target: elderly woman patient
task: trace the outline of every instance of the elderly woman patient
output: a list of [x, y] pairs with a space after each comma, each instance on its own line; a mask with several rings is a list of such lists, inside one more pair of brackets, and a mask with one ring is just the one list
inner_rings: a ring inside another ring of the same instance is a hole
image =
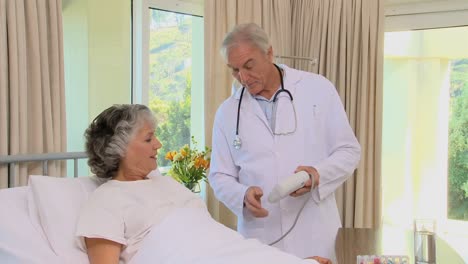
[[[269, 263], [318, 263], [313, 260], [302, 260], [273, 248], [261, 244], [257, 241], [243, 239], [235, 232], [218, 224], [209, 217], [203, 200], [169, 177], [164, 177], [157, 173], [157, 165], [156, 158], [158, 149], [162, 146], [155, 134], [155, 120], [150, 110], [144, 105], [114, 105], [104, 111], [96, 117], [85, 132], [86, 144], [86, 151], [89, 157], [88, 164], [95, 175], [106, 180], [89, 198], [81, 209], [76, 231], [80, 247], [87, 252], [90, 263], [166, 263], [234, 263], [247, 260], [257, 262], [258, 258], [267, 259], [261, 254], [274, 257], [277, 261], [283, 258], [283, 262], [267, 261]], [[186, 222], [198, 225], [192, 227], [193, 233], [184, 231], [168, 230], [171, 224], [176, 222], [183, 226]], [[225, 250], [217, 256], [207, 250], [221, 245]], [[242, 259], [243, 251], [239, 254], [239, 246], [254, 252]], [[196, 250], [176, 247], [184, 243], [190, 245]], [[325, 260], [315, 257], [322, 263], [330, 263]], [[204, 243], [196, 243], [201, 239], [205, 239]], [[231, 246], [237, 243], [236, 248], [231, 250]], [[156, 259], [148, 259], [152, 254]]]
[[157, 224], [175, 208], [180, 207], [204, 207], [203, 201], [180, 185], [169, 177], [148, 177], [149, 173], [157, 168], [156, 157], [161, 144], [155, 136], [155, 121], [151, 112], [145, 105], [117, 105], [109, 108], [96, 117], [85, 133], [86, 143], [86, 151], [89, 157], [88, 164], [97, 177], [109, 179], [106, 183], [102, 184], [90, 197], [82, 209], [77, 228], [77, 235], [82, 237], [91, 263], [118, 263], [119, 259], [126, 264], [138, 250], [140, 244], [152, 226]]

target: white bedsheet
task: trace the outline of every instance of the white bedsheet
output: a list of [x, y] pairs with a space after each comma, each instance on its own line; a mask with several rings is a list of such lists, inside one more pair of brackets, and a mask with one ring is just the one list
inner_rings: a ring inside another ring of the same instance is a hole
[[[144, 240], [139, 251], [132, 260], [131, 264], [159, 263], [176, 264], [196, 263], [211, 264], [266, 263], [273, 264], [318, 263], [312, 260], [302, 260], [292, 255], [284, 253], [273, 247], [266, 246], [254, 239], [245, 239], [238, 233], [216, 222], [205, 209], [187, 209], [174, 210], [160, 225], [154, 227]], [[52, 264], [65, 263], [70, 264], [79, 263], [88, 264], [86, 256], [78, 258], [69, 251], [63, 245], [68, 244], [72, 245], [75, 241], [74, 237], [62, 236], [56, 236], [62, 247], [57, 249], [57, 253], [53, 250], [47, 238], [48, 233], [44, 233], [41, 227], [43, 222], [37, 220], [38, 215], [45, 213], [43, 206], [30, 207], [40, 200], [30, 193], [30, 187], [19, 187], [0, 191], [0, 263], [22, 264], [27, 263], [37, 264], [48, 263]], [[61, 203], [54, 206], [50, 205], [48, 209], [63, 212], [69, 217], [69, 210], [79, 210], [74, 203], [70, 202], [72, 192], [64, 185], [54, 191], [47, 189], [42, 189], [41, 194], [60, 195], [55, 201]], [[57, 216], [50, 220], [63, 221], [76, 221], [72, 219], [65, 219], [64, 214], [59, 217], [54, 213], [47, 216]], [[52, 231], [56, 232], [60, 231], [63, 225], [58, 226], [51, 224]], [[72, 229], [75, 227], [68, 222], [67, 229]], [[31, 214], [37, 209], [38, 210], [32, 219]], [[57, 182], [63, 183], [64, 179], [58, 179]], [[66, 207], [71, 204], [76, 206]], [[85, 195], [81, 198], [86, 199]]]
[[27, 198], [29, 187], [18, 187], [16, 188], [0, 190], [0, 263], [19, 264], [27, 263], [30, 264], [39, 264], [46, 263], [55, 264], [64, 263], [52, 250], [43, 234], [33, 226], [29, 218]]
[[144, 240], [140, 249], [131, 261], [131, 264], [159, 263], [160, 264], [184, 264], [189, 263], [194, 264], [198, 263], [203, 264], [220, 264], [257, 263], [282, 264], [286, 263], [290, 264], [319, 263], [314, 260], [303, 260], [292, 255], [283, 252], [273, 247], [267, 246], [254, 239], [245, 239], [238, 233], [214, 221], [206, 210], [193, 208], [186, 208], [177, 210], [169, 216], [159, 225], [154, 227]]

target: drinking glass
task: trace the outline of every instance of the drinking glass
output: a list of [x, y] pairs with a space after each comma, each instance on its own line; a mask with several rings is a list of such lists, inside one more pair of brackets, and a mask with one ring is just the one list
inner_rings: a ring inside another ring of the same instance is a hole
[[436, 264], [436, 223], [434, 219], [415, 219], [414, 222], [414, 248], [415, 264]]

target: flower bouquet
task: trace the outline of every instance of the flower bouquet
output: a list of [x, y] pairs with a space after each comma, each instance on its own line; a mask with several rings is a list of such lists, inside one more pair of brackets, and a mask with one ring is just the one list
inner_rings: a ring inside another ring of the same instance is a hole
[[200, 192], [200, 188], [199, 183], [202, 179], [206, 181], [206, 173], [209, 168], [210, 164], [210, 158], [211, 150], [208, 146], [202, 151], [198, 151], [195, 147], [197, 143], [192, 136], [193, 149], [186, 144], [178, 151], [170, 151], [166, 154], [165, 158], [171, 161], [172, 165], [168, 173], [171, 176], [176, 180], [181, 183], [186, 187], [194, 192]]

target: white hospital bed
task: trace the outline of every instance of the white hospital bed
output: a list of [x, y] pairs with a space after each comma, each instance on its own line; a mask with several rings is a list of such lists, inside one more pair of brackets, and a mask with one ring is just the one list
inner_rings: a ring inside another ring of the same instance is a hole
[[[63, 178], [40, 176], [30, 176], [28, 186], [0, 190], [0, 263], [39, 263], [89, 263], [86, 253], [78, 248], [74, 234], [80, 207], [90, 194], [103, 182], [94, 176], [77, 177], [76, 167], [77, 159], [86, 158], [85, 153], [58, 153], [23, 156], [0, 156], [0, 166], [19, 162], [45, 160], [49, 159], [56, 160], [75, 159], [75, 178]], [[165, 219], [161, 225], [154, 227], [150, 233], [145, 239], [142, 247], [132, 260], [131, 264], [152, 263], [166, 263], [170, 264], [195, 263], [205, 264], [264, 263], [278, 264], [283, 263], [317, 263], [312, 260], [302, 260], [291, 255], [281, 252], [275, 248], [263, 245], [255, 240], [242, 238], [239, 234], [213, 220], [206, 210], [198, 211], [180, 210]], [[193, 243], [195, 236], [198, 243]], [[43, 174], [48, 174], [45, 168]]]
[[[15, 186], [15, 173], [14, 166], [19, 163], [32, 162], [41, 162], [43, 176], [48, 174], [48, 160], [74, 160], [74, 178], [62, 178], [38, 176], [30, 176], [28, 186], [5, 189], [0, 190], [0, 263], [87, 263], [87, 256], [77, 250], [73, 243], [77, 214], [82, 201], [99, 185], [100, 181], [94, 177], [77, 177], [77, 169], [78, 160], [86, 158], [86, 154], [82, 152], [74, 152], [70, 153], [58, 153], [23, 155], [0, 156], [0, 166], [8, 166], [10, 175], [0, 175], [0, 177], [8, 177], [9, 186]], [[75, 261], [69, 261], [70, 257]]]

